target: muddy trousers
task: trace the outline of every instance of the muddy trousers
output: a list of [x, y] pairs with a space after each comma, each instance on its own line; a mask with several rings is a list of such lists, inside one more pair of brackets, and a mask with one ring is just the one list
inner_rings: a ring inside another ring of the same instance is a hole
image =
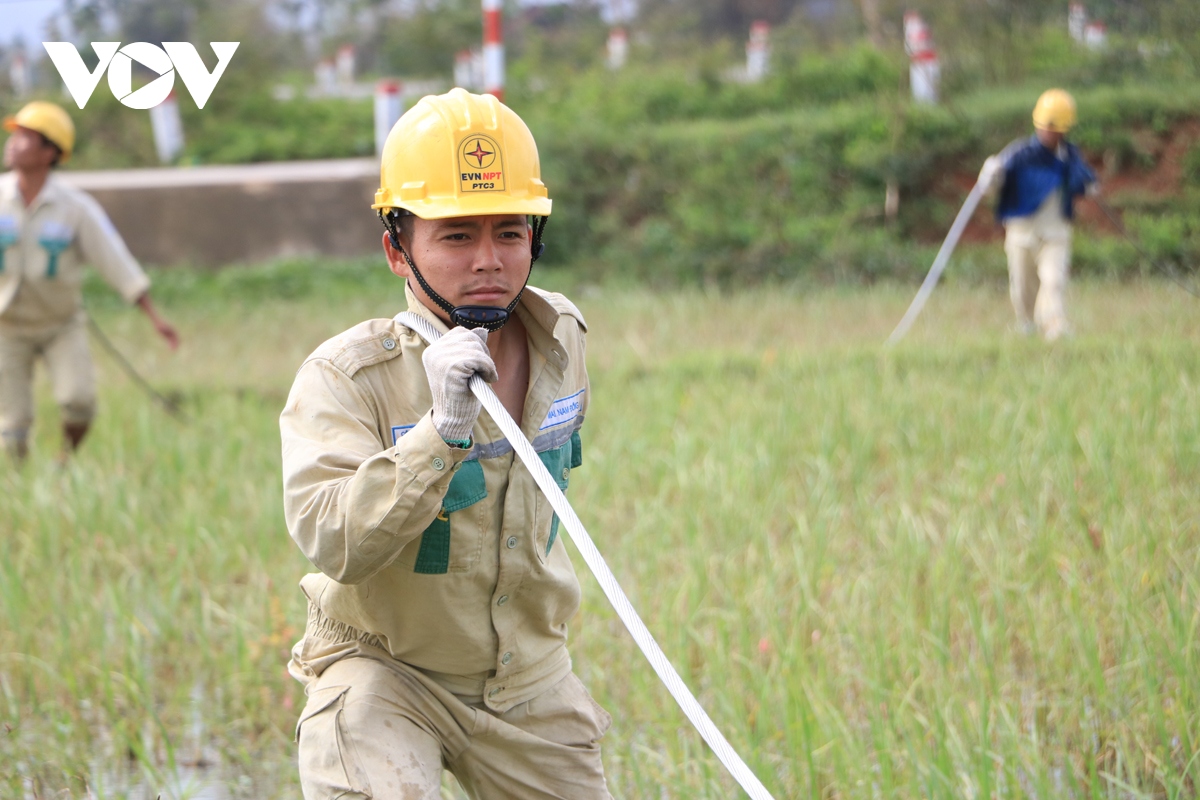
[[44, 359], [52, 385], [54, 397], [61, 410], [62, 421], [67, 424], [86, 424], [93, 419], [96, 402], [96, 384], [94, 366], [90, 355], [84, 317], [80, 315], [63, 325], [34, 332], [0, 328], [0, 433], [7, 447], [27, 439], [34, 417], [33, 379], [34, 363], [39, 357]]
[[1032, 332], [1036, 330], [1048, 339], [1055, 339], [1069, 332], [1065, 309], [1065, 295], [1069, 274], [1071, 243], [1069, 229], [1051, 238], [1043, 236], [1018, 223], [1023, 221], [1012, 221], [1008, 227], [1005, 244], [1010, 280], [1010, 296], [1018, 324], [1023, 331]]
[[591, 697], [573, 672], [542, 694], [499, 715], [479, 703], [467, 704], [420, 672], [396, 661], [357, 656], [333, 662], [308, 689], [309, 698], [297, 726], [300, 777], [305, 800], [331, 800], [335, 798], [374, 798], [378, 800], [440, 800], [443, 768], [450, 771], [473, 800], [611, 800], [604, 778], [599, 742], [612, 719]]

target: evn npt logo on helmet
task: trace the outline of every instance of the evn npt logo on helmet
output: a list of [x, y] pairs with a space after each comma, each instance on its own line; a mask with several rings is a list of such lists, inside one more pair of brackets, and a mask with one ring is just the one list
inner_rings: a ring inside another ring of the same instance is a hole
[[462, 141], [459, 146], [458, 153], [460, 172], [460, 192], [495, 191], [505, 191], [502, 153], [498, 143], [490, 137], [482, 134], [473, 134]]
[[[240, 42], [211, 42], [210, 45], [217, 57], [217, 65], [210, 73], [192, 44], [184, 42], [163, 42], [161, 47], [145, 42], [133, 42], [122, 47], [120, 42], [91, 42], [99, 62], [94, 71], [89, 71], [74, 44], [66, 42], [42, 42], [78, 108], [83, 109], [93, 93], [103, 73], [107, 69], [109, 86], [114, 96], [125, 106], [136, 109], [150, 109], [165, 100], [173, 89], [176, 71], [182, 79], [198, 108], [203, 109]], [[136, 61], [160, 76], [135, 91], [132, 86], [132, 65]]]

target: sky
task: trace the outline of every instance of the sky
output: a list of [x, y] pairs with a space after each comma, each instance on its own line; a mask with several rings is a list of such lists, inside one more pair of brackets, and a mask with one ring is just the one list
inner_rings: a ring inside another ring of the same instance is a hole
[[44, 25], [48, 18], [61, 9], [62, 5], [61, 0], [0, 0], [0, 45], [11, 45], [14, 39], [20, 36], [24, 38], [27, 47], [37, 46], [44, 38]]
[[[24, 39], [27, 47], [33, 48], [45, 38], [44, 26], [46, 21], [62, 8], [62, 0], [0, 0], [0, 45], [8, 46], [19, 36]], [[604, 11], [606, 17], [619, 17], [629, 15], [636, 7], [636, 0], [598, 0]], [[568, 0], [520, 0], [522, 5], [556, 4]]]

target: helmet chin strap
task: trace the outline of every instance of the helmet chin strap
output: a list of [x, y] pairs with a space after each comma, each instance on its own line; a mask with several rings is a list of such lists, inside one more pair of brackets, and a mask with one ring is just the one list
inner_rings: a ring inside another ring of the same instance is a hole
[[387, 214], [381, 209], [378, 215], [388, 231], [391, 243], [403, 256], [408, 266], [422, 289], [449, 318], [453, 325], [470, 329], [483, 328], [491, 332], [501, 329], [506, 323], [519, 302], [532, 272], [532, 265], [543, 254], [545, 246], [541, 239], [547, 221], [547, 217], [534, 217], [532, 242], [530, 271], [521, 289], [507, 307], [479, 305], [468, 305], [454, 306], [434, 290], [424, 278], [407, 252], [400, 244], [393, 214]]

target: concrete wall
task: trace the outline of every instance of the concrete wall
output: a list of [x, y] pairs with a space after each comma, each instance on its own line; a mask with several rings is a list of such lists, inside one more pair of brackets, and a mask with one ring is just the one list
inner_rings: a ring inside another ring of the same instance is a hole
[[187, 264], [212, 267], [293, 255], [355, 256], [380, 253], [383, 228], [370, 206], [379, 180], [378, 162], [374, 158], [247, 165], [59, 173], [62, 178], [88, 192], [103, 206], [135, 256], [144, 264], [159, 266]]

